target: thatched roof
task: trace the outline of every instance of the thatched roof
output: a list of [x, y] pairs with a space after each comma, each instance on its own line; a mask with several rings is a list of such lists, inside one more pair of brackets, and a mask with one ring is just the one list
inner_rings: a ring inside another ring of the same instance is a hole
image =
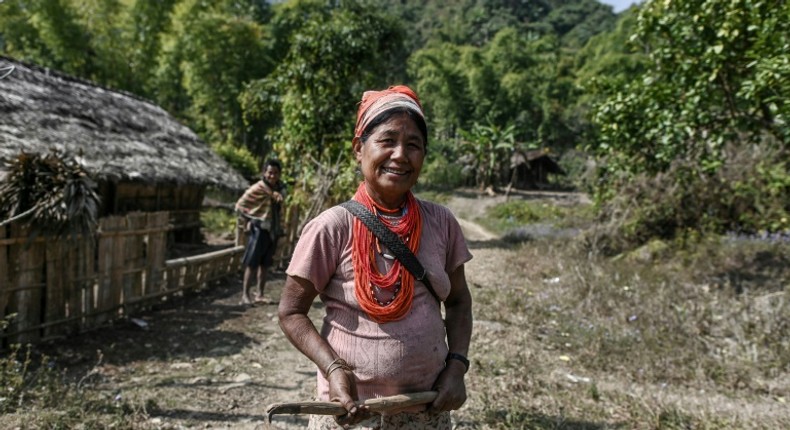
[[547, 173], [562, 175], [565, 175], [564, 170], [560, 167], [558, 163], [551, 158], [549, 148], [545, 148], [541, 149], [538, 149], [526, 151], [516, 150], [512, 153], [510, 160], [510, 168], [513, 169], [520, 165], [526, 165], [529, 169], [534, 162], [541, 162]]
[[29, 153], [46, 153], [53, 149], [73, 155], [99, 180], [200, 185], [211, 185], [234, 190], [245, 189], [249, 183], [215, 153], [190, 130], [161, 108], [133, 95], [111, 90], [56, 72], [0, 56], [0, 161], [11, 159], [23, 151]]

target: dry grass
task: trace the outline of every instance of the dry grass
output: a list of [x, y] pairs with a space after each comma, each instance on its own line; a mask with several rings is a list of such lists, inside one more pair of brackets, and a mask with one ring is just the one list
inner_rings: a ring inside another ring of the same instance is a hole
[[[584, 254], [566, 241], [549, 238], [497, 249], [478, 248], [468, 270], [475, 300], [476, 329], [472, 351], [475, 367], [469, 385], [476, 394], [464, 410], [463, 417], [484, 417], [482, 425], [468, 425], [472, 428], [601, 429], [609, 428], [670, 429], [703, 428], [790, 428], [790, 409], [786, 405], [790, 388], [790, 245], [712, 240], [683, 250], [664, 249], [661, 256], [638, 254], [608, 260]], [[486, 267], [499, 259], [505, 271], [485, 273]]]

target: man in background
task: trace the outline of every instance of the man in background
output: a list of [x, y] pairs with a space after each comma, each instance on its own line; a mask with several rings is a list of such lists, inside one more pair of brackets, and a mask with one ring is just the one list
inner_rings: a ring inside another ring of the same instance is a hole
[[[243, 259], [244, 272], [241, 304], [250, 305], [256, 303], [273, 303], [263, 298], [268, 269], [272, 265], [278, 237], [280, 232], [281, 207], [285, 194], [284, 185], [280, 182], [281, 170], [281, 164], [278, 160], [269, 159], [263, 164], [261, 180], [249, 187], [237, 202], [235, 208], [240, 216], [240, 220], [249, 234], [249, 238]], [[254, 278], [257, 282], [253, 297], [250, 294], [250, 288]]]

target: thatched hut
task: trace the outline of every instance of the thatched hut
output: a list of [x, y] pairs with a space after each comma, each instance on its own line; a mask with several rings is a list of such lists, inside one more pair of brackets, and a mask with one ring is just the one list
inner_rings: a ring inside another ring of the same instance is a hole
[[122, 214], [133, 211], [170, 211], [177, 241], [191, 241], [199, 238], [199, 212], [207, 186], [214, 186], [231, 190], [243, 190], [249, 183], [217, 155], [188, 128], [181, 124], [163, 109], [150, 102], [130, 94], [112, 90], [60, 73], [0, 56], [0, 163], [15, 157], [20, 153], [46, 153], [53, 150], [75, 156], [96, 179], [102, 201], [100, 216]]
[[551, 158], [548, 149], [537, 149], [528, 151], [517, 150], [512, 153], [510, 161], [510, 175], [513, 186], [522, 189], [532, 189], [545, 187], [549, 182], [549, 174], [562, 175], [566, 174], [556, 161]]

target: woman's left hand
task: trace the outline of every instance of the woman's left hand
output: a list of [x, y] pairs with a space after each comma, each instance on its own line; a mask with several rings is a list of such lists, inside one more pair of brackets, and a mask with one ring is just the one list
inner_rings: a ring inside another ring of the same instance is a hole
[[460, 362], [456, 360], [449, 360], [445, 368], [440, 374], [435, 383], [433, 389], [439, 393], [431, 405], [431, 409], [437, 411], [444, 411], [457, 410], [465, 403], [467, 396], [464, 379], [464, 375], [466, 371], [465, 366]]
[[[444, 303], [446, 312], [445, 319], [445, 325], [447, 330], [448, 346], [451, 351], [466, 355], [468, 350], [472, 329], [471, 296], [465, 278], [464, 266], [462, 265], [450, 274], [451, 291]], [[431, 405], [431, 409], [438, 411], [446, 411], [459, 409], [467, 399], [467, 395], [464, 380], [464, 376], [467, 370], [466, 366], [461, 361], [454, 359], [446, 360], [445, 366], [435, 382], [433, 387], [438, 393], [437, 397]]]

